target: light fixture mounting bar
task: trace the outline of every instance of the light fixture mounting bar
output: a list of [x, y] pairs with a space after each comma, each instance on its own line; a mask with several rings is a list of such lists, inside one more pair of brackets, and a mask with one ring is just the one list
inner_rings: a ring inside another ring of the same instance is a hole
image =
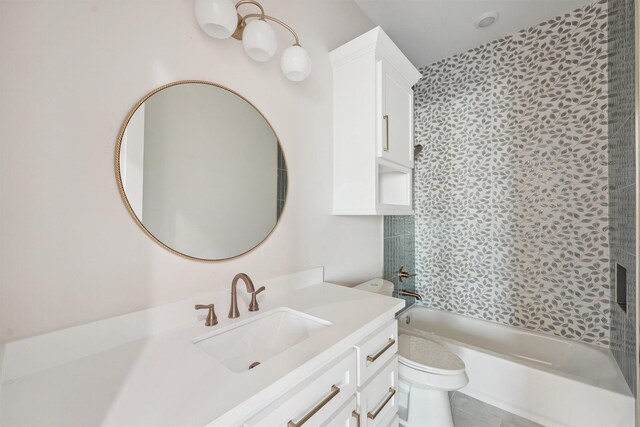
[[278, 24], [290, 32], [294, 38], [295, 41], [294, 46], [300, 46], [298, 35], [291, 27], [282, 21], [274, 17], [265, 14], [263, 6], [255, 0], [242, 0], [235, 4], [236, 10], [243, 4], [250, 4], [254, 5], [260, 9], [261, 13], [257, 14], [250, 14], [242, 15], [238, 12], [238, 25], [235, 32], [233, 33], [232, 37], [238, 40], [242, 40], [242, 35], [244, 28], [246, 25], [246, 20], [252, 18], [258, 18], [262, 20], [268, 20]]
[[254, 0], [242, 0], [235, 4], [235, 8], [237, 12], [239, 7], [240, 6], [246, 4], [250, 4], [254, 5], [259, 8], [261, 12], [260, 17], [261, 15], [261, 19], [263, 19], [265, 14], [263, 6], [258, 2]]

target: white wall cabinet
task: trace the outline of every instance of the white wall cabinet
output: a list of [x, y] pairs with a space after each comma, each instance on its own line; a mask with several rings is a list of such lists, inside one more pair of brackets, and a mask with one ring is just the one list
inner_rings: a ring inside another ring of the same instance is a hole
[[413, 112], [413, 86], [421, 76], [420, 72], [413, 66], [381, 28], [378, 27], [330, 52], [333, 69], [334, 185], [333, 213], [339, 215], [412, 215], [412, 178], [414, 135]]

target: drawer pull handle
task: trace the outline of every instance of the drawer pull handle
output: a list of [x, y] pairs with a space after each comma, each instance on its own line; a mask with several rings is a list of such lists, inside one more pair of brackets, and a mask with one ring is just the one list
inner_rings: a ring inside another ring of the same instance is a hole
[[389, 339], [389, 340], [385, 346], [376, 353], [373, 355], [368, 355], [366, 359], [370, 363], [374, 362], [383, 354], [390, 348], [394, 345], [396, 341], [393, 339]]
[[379, 414], [386, 405], [393, 397], [395, 395], [396, 391], [394, 388], [390, 387], [387, 395], [385, 398], [377, 408], [372, 412], [368, 412], [367, 417], [372, 420], [374, 420]]
[[360, 427], [360, 415], [356, 410], [352, 411], [352, 418], [353, 416], [356, 420], [356, 427]]
[[384, 151], [389, 151], [389, 117], [388, 115], [384, 115], [383, 118], [385, 121], [385, 125], [386, 133], [385, 142], [383, 148]]
[[340, 388], [335, 385], [332, 385], [330, 393], [325, 397], [296, 423], [292, 420], [288, 421], [287, 427], [300, 427], [305, 423], [319, 411], [340, 392]]

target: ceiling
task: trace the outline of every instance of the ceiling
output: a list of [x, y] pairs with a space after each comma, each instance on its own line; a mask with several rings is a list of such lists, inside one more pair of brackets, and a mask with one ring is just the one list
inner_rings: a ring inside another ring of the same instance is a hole
[[[417, 67], [424, 66], [525, 28], [532, 26], [592, 2], [594, 0], [354, 0], [371, 20], [382, 28]], [[473, 25], [477, 17], [489, 11], [499, 12], [499, 20], [486, 29], [478, 29]]]

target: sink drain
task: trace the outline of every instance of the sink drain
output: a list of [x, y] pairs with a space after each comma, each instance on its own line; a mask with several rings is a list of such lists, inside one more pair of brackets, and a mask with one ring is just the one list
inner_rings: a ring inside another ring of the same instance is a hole
[[248, 369], [251, 369], [261, 364], [259, 363], [261, 362], [257, 361], [255, 362], [254, 362], [250, 364]]

